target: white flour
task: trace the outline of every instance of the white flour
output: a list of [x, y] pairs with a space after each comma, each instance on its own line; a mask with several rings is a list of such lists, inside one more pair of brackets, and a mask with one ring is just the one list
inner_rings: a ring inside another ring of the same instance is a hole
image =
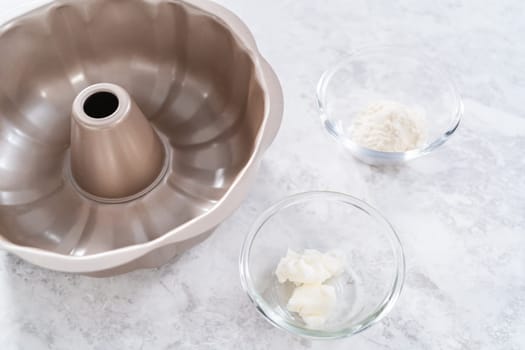
[[396, 102], [388, 101], [380, 101], [370, 105], [364, 110], [357, 115], [350, 128], [351, 137], [354, 142], [364, 147], [375, 150], [389, 152], [402, 152], [418, 148], [425, 142], [427, 135], [427, 130], [426, 119], [424, 115], [406, 106]]

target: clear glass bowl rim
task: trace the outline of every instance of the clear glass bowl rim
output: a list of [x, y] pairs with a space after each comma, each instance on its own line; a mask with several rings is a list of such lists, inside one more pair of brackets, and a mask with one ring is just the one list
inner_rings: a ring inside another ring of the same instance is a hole
[[452, 119], [447, 128], [438, 138], [429, 142], [424, 147], [404, 152], [386, 152], [370, 149], [359, 145], [355, 143], [349, 138], [337, 132], [331, 125], [329, 114], [326, 107], [327, 103], [327, 90], [334, 76], [344, 67], [357, 58], [369, 55], [388, 55], [392, 57], [401, 57], [415, 61], [422, 62], [433, 62], [432, 58], [426, 54], [419, 52], [416, 55], [414, 49], [410, 47], [396, 46], [377, 46], [358, 49], [345, 56], [345, 57], [332, 67], [326, 70], [322, 75], [317, 85], [316, 94], [316, 100], [322, 123], [326, 131], [344, 146], [354, 152], [369, 158], [382, 159], [388, 161], [398, 161], [414, 159], [431, 152], [447, 141], [450, 136], [455, 132], [459, 125], [464, 111], [464, 106], [462, 100], [455, 83], [450, 77], [444, 69], [436, 64], [423, 64], [426, 68], [440, 74], [455, 98], [456, 107], [453, 113]]
[[[334, 339], [347, 337], [358, 333], [368, 328], [379, 321], [390, 312], [400, 295], [404, 283], [406, 268], [404, 252], [399, 236], [391, 224], [379, 211], [363, 201], [350, 195], [338, 192], [328, 191], [311, 191], [296, 194], [283, 198], [260, 214], [251, 227], [242, 245], [239, 261], [240, 278], [242, 287], [252, 302], [265, 319], [275, 326], [299, 336], [312, 339]], [[336, 331], [313, 330], [297, 326], [274, 314], [272, 308], [266, 305], [264, 298], [254, 289], [249, 267], [249, 259], [254, 239], [258, 234], [263, 225], [281, 210], [297, 204], [315, 200], [324, 200], [322, 199], [336, 200], [346, 205], [350, 205], [365, 212], [374, 219], [382, 222], [387, 228], [396, 264], [396, 273], [390, 292], [379, 306], [371, 313], [358, 322]]]

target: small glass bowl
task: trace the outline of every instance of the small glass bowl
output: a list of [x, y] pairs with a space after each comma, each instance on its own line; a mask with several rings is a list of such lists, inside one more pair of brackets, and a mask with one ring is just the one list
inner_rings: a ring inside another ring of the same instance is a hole
[[[367, 49], [356, 52], [323, 74], [317, 88], [317, 100], [324, 128], [333, 136], [359, 160], [372, 165], [397, 164], [428, 154], [446, 141], [458, 127], [463, 111], [463, 104], [455, 86], [443, 71], [432, 64], [432, 59], [418, 54], [411, 54], [403, 47], [381, 47]], [[363, 147], [351, 140], [350, 129], [354, 118], [369, 105], [375, 102], [384, 100], [397, 102], [424, 113], [428, 124], [427, 141], [419, 148], [403, 152], [382, 152]]]
[[[240, 259], [240, 274], [243, 288], [265, 318], [278, 327], [300, 336], [319, 339], [331, 339], [345, 337], [358, 333], [376, 323], [390, 311], [400, 294], [404, 280], [405, 270], [405, 263], [403, 251], [399, 238], [391, 225], [377, 210], [360, 200], [342, 193], [313, 191], [291, 196], [280, 201], [265, 211], [255, 222], [243, 244]], [[286, 306], [294, 287], [289, 281], [283, 284], [278, 282], [275, 271], [280, 259], [286, 255], [288, 248], [301, 253], [304, 249], [314, 249], [324, 252], [335, 250], [346, 255], [345, 273], [326, 282], [335, 286], [337, 297], [336, 307], [321, 330], [307, 328], [300, 316], [287, 310]]]

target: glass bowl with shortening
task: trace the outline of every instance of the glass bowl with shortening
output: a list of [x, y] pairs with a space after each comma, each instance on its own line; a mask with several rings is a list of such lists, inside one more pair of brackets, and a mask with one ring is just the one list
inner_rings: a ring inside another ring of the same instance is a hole
[[404, 281], [405, 265], [403, 250], [398, 236], [392, 226], [378, 211], [362, 201], [349, 195], [333, 192], [316, 191], [298, 194], [285, 198], [269, 208], [254, 223], [243, 244], [240, 259], [240, 270], [242, 286], [263, 316], [275, 326], [300, 336], [319, 339], [331, 339], [351, 336], [376, 323], [390, 311], [398, 298]]
[[371, 165], [398, 164], [428, 154], [446, 141], [458, 127], [463, 111], [462, 101], [453, 83], [442, 69], [436, 66], [429, 57], [400, 47], [381, 47], [365, 49], [355, 52], [323, 74], [317, 88], [317, 100], [323, 124], [327, 131], [358, 159]]

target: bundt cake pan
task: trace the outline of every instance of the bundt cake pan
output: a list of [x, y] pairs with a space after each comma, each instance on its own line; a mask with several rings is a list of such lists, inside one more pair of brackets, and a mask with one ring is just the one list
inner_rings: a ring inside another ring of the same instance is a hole
[[134, 269], [159, 266], [205, 238], [238, 207], [252, 183], [262, 156], [280, 127], [283, 106], [282, 93], [277, 77], [258, 51], [252, 35], [237, 17], [219, 5], [202, 0], [59, 0], [38, 8], [3, 25], [0, 29], [0, 204], [0, 247], [30, 262], [49, 269], [100, 276], [126, 272]]

